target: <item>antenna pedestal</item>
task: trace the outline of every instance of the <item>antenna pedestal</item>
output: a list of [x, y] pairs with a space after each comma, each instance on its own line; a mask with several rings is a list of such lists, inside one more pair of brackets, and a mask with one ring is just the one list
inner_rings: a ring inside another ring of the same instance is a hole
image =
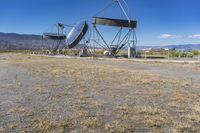
[[80, 57], [87, 57], [88, 55], [88, 53], [87, 48], [83, 48], [80, 53]]
[[136, 48], [134, 47], [128, 47], [128, 58], [135, 58], [136, 56]]

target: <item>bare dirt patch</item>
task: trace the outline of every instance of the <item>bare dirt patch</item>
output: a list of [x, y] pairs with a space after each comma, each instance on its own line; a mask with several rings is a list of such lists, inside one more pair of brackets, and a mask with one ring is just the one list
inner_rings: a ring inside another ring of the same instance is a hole
[[118, 133], [137, 132], [200, 132], [200, 96], [199, 87], [200, 73], [198, 64], [178, 64], [135, 62], [110, 60], [86, 59], [73, 59], [51, 58], [39, 56], [35, 56], [20, 54], [0, 54], [0, 132], [40, 132], [44, 133], [55, 132], [81, 132], [114, 132]]

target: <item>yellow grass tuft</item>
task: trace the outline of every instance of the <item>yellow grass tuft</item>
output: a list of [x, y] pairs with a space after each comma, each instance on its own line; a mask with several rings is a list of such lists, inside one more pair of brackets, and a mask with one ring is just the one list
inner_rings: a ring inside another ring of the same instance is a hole
[[125, 122], [122, 121], [122, 122], [115, 120], [116, 121], [112, 121], [110, 122], [105, 124], [105, 131], [109, 133], [130, 133], [134, 132], [134, 128], [132, 124], [131, 126], [131, 123]]
[[101, 122], [98, 118], [94, 117], [89, 117], [85, 119], [80, 122], [82, 128], [86, 129], [97, 128], [101, 126]]

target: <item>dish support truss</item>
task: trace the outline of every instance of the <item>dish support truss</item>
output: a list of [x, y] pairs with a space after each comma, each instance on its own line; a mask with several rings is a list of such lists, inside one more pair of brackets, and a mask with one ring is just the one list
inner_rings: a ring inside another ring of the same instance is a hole
[[[127, 7], [128, 11], [129, 10], [128, 5], [125, 1], [126, 0], [113, 0], [113, 2], [118, 4], [118, 5], [121, 10], [122, 14], [124, 14], [124, 15], [126, 19], [115, 19], [111, 18], [99, 17], [94, 16], [92, 25], [93, 25], [93, 42], [105, 50], [110, 52], [114, 57], [116, 55], [123, 49], [128, 47], [126, 46], [133, 47], [135, 50], [134, 52], [136, 53], [136, 49], [137, 39], [135, 29], [137, 26], [137, 21], [133, 20], [131, 20], [131, 16], [127, 15], [127, 14], [120, 1], [124, 2], [124, 3]], [[110, 44], [103, 36], [100, 31], [99, 26], [109, 26], [118, 27], [119, 29], [119, 30], [116, 34]], [[114, 3], [111, 3], [102, 10], [101, 12], [106, 9], [111, 5]], [[100, 37], [101, 41], [100, 43], [99, 39]], [[96, 37], [95, 35], [96, 33]]]
[[[95, 33], [94, 34], [96, 33], [96, 38], [94, 35], [92, 40], [98, 45], [105, 50], [110, 52], [113, 56], [117, 55], [122, 49], [127, 48], [127, 46], [135, 48], [137, 43], [137, 39], [135, 31], [136, 26], [137, 22], [132, 20], [128, 21], [130, 20], [115, 19], [98, 17], [93, 17], [93, 28]], [[111, 43], [109, 44], [103, 36], [98, 28], [99, 25], [114, 26], [119, 27], [119, 29], [115, 36], [114, 37]], [[102, 40], [100, 41], [99, 42], [99, 37]], [[126, 28], [127, 32], [123, 29]], [[123, 30], [125, 34], [121, 34], [123, 33]], [[113, 43], [116, 42], [118, 43]]]

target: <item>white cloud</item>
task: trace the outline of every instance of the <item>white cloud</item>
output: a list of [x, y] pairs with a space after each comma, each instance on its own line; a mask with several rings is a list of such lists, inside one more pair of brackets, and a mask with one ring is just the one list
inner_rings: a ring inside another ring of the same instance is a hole
[[163, 39], [172, 39], [183, 38], [183, 36], [170, 34], [162, 34], [158, 36], [158, 38]]
[[195, 34], [193, 35], [189, 35], [188, 38], [195, 39], [200, 39], [200, 34]]

